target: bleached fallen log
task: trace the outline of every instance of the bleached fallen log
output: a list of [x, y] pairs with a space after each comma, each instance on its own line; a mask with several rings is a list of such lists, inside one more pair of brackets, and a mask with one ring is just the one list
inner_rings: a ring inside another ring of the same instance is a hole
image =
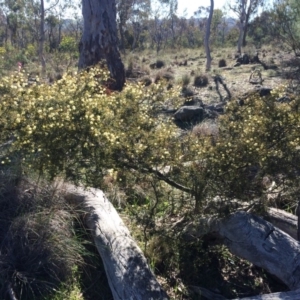
[[268, 294], [261, 295], [243, 298], [233, 299], [236, 300], [295, 300], [300, 299], [300, 290], [298, 289], [299, 290], [284, 292], [280, 292]]
[[288, 234], [295, 239], [298, 240], [298, 232], [297, 234], [298, 226], [298, 217], [294, 215], [279, 209], [275, 208], [268, 208], [266, 212], [266, 216], [263, 218], [273, 224], [275, 226], [283, 231]]
[[185, 229], [184, 236], [188, 238], [193, 238], [202, 236], [206, 234], [210, 234], [220, 239], [228, 248], [232, 253], [251, 262], [252, 263], [264, 269], [275, 276], [288, 286], [290, 290], [295, 290], [300, 288], [300, 243], [287, 234], [261, 218], [241, 211], [222, 219], [199, 220], [198, 224], [189, 224]]
[[112, 205], [101, 190], [90, 188], [86, 189], [68, 184], [63, 187], [65, 199], [74, 204], [80, 205], [86, 214], [86, 224], [91, 231], [98, 251], [102, 258], [108, 280], [113, 296], [115, 300], [143, 300], [170, 299], [164, 291], [158, 282], [149, 267], [141, 250], [131, 236], [129, 231]]

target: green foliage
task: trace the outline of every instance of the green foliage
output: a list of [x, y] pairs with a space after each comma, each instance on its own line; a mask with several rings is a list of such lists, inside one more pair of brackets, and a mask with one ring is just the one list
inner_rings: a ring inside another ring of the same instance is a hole
[[181, 79], [182, 85], [183, 86], [187, 86], [189, 85], [191, 81], [191, 77], [187, 74], [183, 75]]
[[74, 37], [66, 36], [64, 36], [61, 41], [59, 47], [59, 51], [64, 52], [74, 53], [78, 52], [78, 45]]
[[36, 46], [32, 44], [28, 44], [26, 49], [26, 53], [28, 56], [28, 57], [32, 58], [36, 56], [37, 54], [37, 50]]
[[300, 38], [299, 34], [300, 18], [300, 6], [298, 1], [288, 0], [279, 0], [274, 6], [272, 13], [272, 27], [276, 37], [283, 41], [288, 44], [297, 56], [300, 52], [300, 44], [299, 40]]
[[239, 32], [238, 28], [234, 27], [230, 29], [226, 37], [226, 44], [229, 46], [235, 46], [239, 36]]

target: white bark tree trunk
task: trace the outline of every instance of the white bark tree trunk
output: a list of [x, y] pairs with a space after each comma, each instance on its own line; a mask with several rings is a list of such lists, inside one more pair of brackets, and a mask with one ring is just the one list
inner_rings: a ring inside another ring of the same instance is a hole
[[206, 28], [204, 46], [205, 44], [206, 60], [206, 71], [209, 71], [211, 68], [211, 61], [212, 61], [210, 49], [209, 43], [210, 37], [210, 32], [212, 19], [213, 15], [214, 7], [214, 0], [210, 0], [211, 5], [210, 6], [209, 16], [207, 22]]
[[239, 23], [239, 35], [237, 47], [237, 51], [240, 55], [242, 52], [242, 47], [244, 34], [246, 18], [246, 0], [241, 0], [241, 11]]
[[64, 186], [65, 197], [69, 202], [79, 206], [87, 213], [86, 220], [86, 224], [91, 231], [98, 251], [103, 261], [111, 291], [115, 300], [136, 300], [157, 299], [161, 300], [169, 298], [163, 290], [150, 269], [142, 252], [131, 236], [129, 231], [110, 202], [100, 190], [96, 189], [85, 189], [81, 187], [76, 187], [70, 184]]
[[45, 34], [45, 29], [44, 31], [45, 23], [45, 15], [44, 0], [41, 0], [40, 5], [40, 30], [39, 49], [39, 58], [41, 63], [42, 71], [41, 69], [42, 77], [45, 77], [46, 73], [46, 64], [44, 56], [44, 52]]

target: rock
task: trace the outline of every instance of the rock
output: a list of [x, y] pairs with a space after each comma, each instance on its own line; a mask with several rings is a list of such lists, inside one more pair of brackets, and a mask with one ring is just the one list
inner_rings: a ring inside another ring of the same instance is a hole
[[205, 117], [205, 112], [203, 108], [198, 106], [182, 106], [182, 107], [178, 109], [176, 113], [174, 114], [174, 118], [176, 121], [189, 122], [197, 121], [202, 122]]
[[235, 63], [233, 67], [237, 67], [241, 66], [241, 63], [237, 62], [236, 65]]
[[262, 86], [258, 88], [257, 89], [258, 93], [259, 92], [260, 97], [266, 96], [271, 94], [272, 88], [267, 87], [263, 86]]
[[262, 79], [258, 78], [251, 78], [249, 81], [249, 83], [257, 85], [257, 84], [261, 84], [262, 83]]

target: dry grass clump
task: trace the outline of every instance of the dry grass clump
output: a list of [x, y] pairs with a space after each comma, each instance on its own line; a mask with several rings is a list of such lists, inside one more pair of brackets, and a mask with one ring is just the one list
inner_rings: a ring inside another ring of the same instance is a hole
[[188, 75], [186, 74], [182, 76], [181, 80], [182, 86], [187, 86], [189, 85], [191, 81], [191, 77]]
[[155, 77], [154, 82], [157, 83], [162, 80], [167, 80], [165, 81], [169, 82], [174, 80], [174, 76], [171, 72], [166, 70], [167, 71], [161, 71], [157, 73]]
[[203, 74], [201, 75], [199, 75], [195, 76], [194, 81], [194, 86], [197, 87], [203, 87], [207, 86], [209, 82], [208, 77], [207, 75]]
[[204, 137], [210, 136], [216, 139], [219, 133], [218, 125], [213, 121], [209, 120], [198, 124], [192, 128], [192, 134], [199, 138]]
[[126, 77], [129, 78], [139, 78], [143, 76], [149, 75], [151, 71], [151, 69], [146, 65], [144, 63], [138, 56], [130, 56], [127, 61], [127, 66], [125, 71], [126, 73]]
[[0, 263], [0, 299], [7, 299], [8, 288], [19, 299], [45, 299], [60, 289], [63, 284], [71, 286], [74, 279], [74, 267], [83, 264], [82, 255], [84, 248], [75, 236], [73, 225], [75, 215], [61, 196], [57, 195], [52, 187], [45, 185], [37, 186], [21, 178], [19, 174], [7, 174], [8, 171], [2, 168], [0, 172], [1, 185], [0, 200], [0, 238], [1, 242]]

